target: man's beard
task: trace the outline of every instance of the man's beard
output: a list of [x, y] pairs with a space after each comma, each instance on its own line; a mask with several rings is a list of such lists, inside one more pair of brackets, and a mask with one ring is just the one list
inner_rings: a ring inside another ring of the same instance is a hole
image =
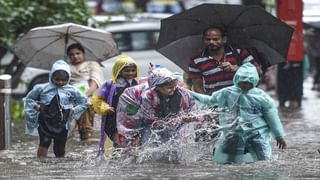
[[215, 46], [217, 45], [212, 46], [208, 45], [210, 46], [207, 46], [207, 50], [210, 51], [217, 51], [222, 49], [223, 47], [223, 45]]

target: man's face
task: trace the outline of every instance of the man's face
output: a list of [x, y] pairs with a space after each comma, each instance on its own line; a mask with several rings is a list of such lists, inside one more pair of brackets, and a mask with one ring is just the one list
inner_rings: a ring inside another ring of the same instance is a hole
[[208, 30], [207, 31], [204, 36], [203, 39], [204, 44], [206, 48], [210, 51], [217, 51], [221, 49], [224, 45], [226, 41], [226, 37], [223, 37], [221, 31], [219, 29], [213, 28]]

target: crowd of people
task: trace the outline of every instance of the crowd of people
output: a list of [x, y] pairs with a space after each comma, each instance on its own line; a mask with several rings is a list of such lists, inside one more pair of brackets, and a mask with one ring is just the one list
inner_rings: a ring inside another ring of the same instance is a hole
[[204, 108], [215, 107], [225, 113], [220, 113], [215, 126], [219, 131], [213, 157], [214, 162], [223, 164], [251, 162], [271, 159], [272, 140], [274, 137], [280, 150], [286, 148], [285, 134], [275, 104], [269, 95], [257, 87], [260, 81], [261, 69], [259, 62], [248, 50], [234, 47], [226, 44], [227, 38], [222, 28], [210, 27], [204, 31], [203, 38], [204, 48], [198, 51], [189, 61], [189, 70], [185, 79], [190, 82], [188, 87], [182, 77], [170, 71], [164, 66], [150, 64], [147, 82], [139, 78], [139, 65], [131, 57], [119, 54], [112, 68], [112, 79], [102, 82], [102, 74], [98, 63], [85, 60], [85, 51], [80, 44], [71, 44], [67, 50], [71, 65], [60, 59], [52, 66], [49, 82], [35, 86], [27, 95], [25, 99], [25, 111], [27, 125], [29, 132], [38, 132], [40, 141], [37, 156], [45, 158], [52, 140], [55, 157], [64, 157], [67, 138], [77, 129], [80, 134], [80, 139], [85, 141], [91, 137], [95, 112], [101, 116], [101, 132], [99, 148], [99, 155], [104, 154], [106, 141], [113, 148], [123, 148], [138, 147], [144, 144], [150, 137], [150, 130], [159, 126], [164, 120], [166, 125], [172, 127], [170, 132], [166, 132], [162, 138], [163, 142], [173, 133], [178, 132], [182, 125], [192, 122], [201, 122], [204, 118], [189, 115], [199, 104], [204, 104]]

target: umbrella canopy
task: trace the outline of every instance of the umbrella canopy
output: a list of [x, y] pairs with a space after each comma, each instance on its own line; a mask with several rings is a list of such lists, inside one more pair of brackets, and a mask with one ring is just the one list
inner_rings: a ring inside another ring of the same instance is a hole
[[308, 29], [313, 28], [313, 29], [320, 30], [320, 21], [312, 21], [308, 22], [304, 22], [304, 27]]
[[45, 69], [51, 69], [52, 64], [58, 59], [67, 59], [66, 51], [68, 46], [74, 43], [80, 43], [85, 50], [85, 55], [86, 60], [93, 61], [101, 61], [119, 54], [119, 52], [116, 43], [112, 37], [111, 33], [105, 31], [71, 23], [67, 23], [65, 24], [57, 25], [33, 28], [20, 38], [13, 47], [14, 52], [22, 61], [22, 62], [28, 66]]
[[226, 31], [228, 38], [228, 44], [230, 44], [240, 48], [249, 48], [256, 49], [263, 65], [268, 66], [286, 61], [287, 54], [292, 34], [294, 30], [290, 26], [273, 16], [262, 8], [257, 6], [228, 5], [222, 4], [203, 4], [161, 20], [161, 26], [159, 39], [157, 47], [157, 51], [171, 60], [186, 71], [188, 70], [188, 64], [187, 60], [198, 50], [202, 47], [202, 34], [204, 30], [210, 27], [218, 27], [222, 28]]

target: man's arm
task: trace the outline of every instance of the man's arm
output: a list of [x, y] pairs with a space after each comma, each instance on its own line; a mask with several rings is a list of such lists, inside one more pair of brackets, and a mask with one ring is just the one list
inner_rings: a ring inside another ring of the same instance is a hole
[[192, 59], [190, 59], [189, 62], [189, 66], [188, 79], [190, 79], [192, 84], [192, 90], [198, 93], [205, 94], [204, 83], [202, 72], [202, 70], [198, 67], [199, 65], [195, 63], [196, 62]]
[[203, 79], [201, 78], [197, 78], [199, 79], [192, 79], [193, 90], [198, 93], [205, 94], [205, 92], [203, 84]]

